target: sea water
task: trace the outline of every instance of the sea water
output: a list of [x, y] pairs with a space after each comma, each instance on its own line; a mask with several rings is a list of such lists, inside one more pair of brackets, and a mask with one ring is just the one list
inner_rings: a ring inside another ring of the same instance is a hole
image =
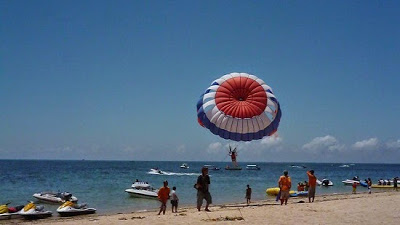
[[[317, 187], [317, 195], [339, 193], [351, 193], [351, 187], [343, 185], [341, 181], [356, 176], [363, 180], [369, 177], [376, 183], [379, 178], [387, 179], [400, 176], [400, 164], [349, 164], [349, 167], [341, 167], [342, 164], [324, 163], [253, 163], [239, 162], [243, 170], [223, 170], [228, 162], [187, 162], [190, 169], [183, 169], [179, 166], [185, 162], [137, 161], [89, 161], [85, 160], [77, 161], [49, 160], [0, 160], [0, 204], [11, 201], [11, 205], [21, 205], [29, 201], [38, 201], [31, 195], [44, 191], [67, 191], [79, 198], [79, 203], [85, 203], [97, 209], [99, 214], [148, 210], [159, 207], [159, 201], [148, 199], [134, 198], [124, 191], [129, 188], [135, 180], [146, 181], [157, 188], [161, 187], [164, 180], [168, 180], [170, 188], [176, 186], [180, 206], [194, 206], [196, 202], [196, 191], [193, 187], [199, 175], [203, 165], [210, 164], [221, 168], [221, 170], [209, 170], [211, 181], [210, 190], [213, 200], [213, 204], [220, 204], [245, 202], [245, 192], [247, 183], [252, 189], [252, 200], [259, 200], [274, 199], [266, 194], [266, 188], [277, 187], [277, 182], [284, 170], [288, 170], [292, 180], [292, 189], [296, 189], [296, 184], [309, 179], [306, 174], [307, 170], [313, 169], [317, 178], [321, 179], [325, 178], [330, 179], [335, 185], [331, 187]], [[256, 164], [262, 169], [258, 170], [245, 170], [246, 164]], [[58, 206], [53, 204], [39, 203], [44, 205], [46, 209], [55, 211]], [[150, 168], [158, 168], [166, 173], [163, 174], [151, 173]], [[358, 192], [366, 192], [367, 188], [359, 187]]]

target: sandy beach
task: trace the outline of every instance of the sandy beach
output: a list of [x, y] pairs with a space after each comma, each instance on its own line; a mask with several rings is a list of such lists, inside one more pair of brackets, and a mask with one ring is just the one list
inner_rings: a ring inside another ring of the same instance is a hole
[[28, 221], [19, 219], [15, 219], [6, 221], [0, 221], [0, 224], [55, 224], [59, 225], [66, 224], [70, 225], [93, 224], [99, 225], [120, 224], [192, 224], [284, 224], [305, 224], [311, 222], [311, 224], [398, 224], [400, 220], [400, 212], [399, 208], [400, 202], [400, 192], [378, 192], [371, 194], [364, 193], [354, 194], [338, 194], [322, 196], [317, 196], [314, 203], [307, 203], [309, 199], [303, 198], [290, 198], [287, 206], [282, 206], [277, 202], [270, 200], [253, 202], [248, 206], [242, 203], [221, 205], [215, 205], [210, 208], [212, 212], [198, 211], [194, 207], [184, 208], [180, 208], [177, 213], [172, 213], [169, 205], [165, 215], [157, 215], [156, 211], [138, 212], [134, 212], [121, 214], [105, 215], [91, 215], [68, 218], [63, 218], [55, 216], [51, 218], [33, 221]]

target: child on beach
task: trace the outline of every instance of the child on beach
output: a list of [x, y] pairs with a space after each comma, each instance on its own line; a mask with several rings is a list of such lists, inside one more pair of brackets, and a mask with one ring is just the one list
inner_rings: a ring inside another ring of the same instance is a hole
[[353, 189], [352, 194], [356, 194], [357, 183], [355, 182], [353, 182], [352, 187], [352, 191]]
[[251, 198], [252, 190], [249, 185], [248, 183], [246, 191], [246, 196], [245, 196], [247, 201], [247, 205], [251, 204], [250, 203]]
[[173, 189], [170, 194], [171, 202], [170, 200], [172, 207], [172, 212], [175, 213], [173, 212], [177, 213], [177, 211], [178, 203], [179, 199], [176, 193], [176, 188], [175, 186], [171, 189]]
[[160, 210], [158, 214], [159, 215], [160, 215], [162, 211], [165, 216], [166, 207], [166, 204], [168, 200], [170, 192], [170, 188], [168, 186], [168, 181], [165, 180], [163, 183], [163, 187], [159, 189], [158, 194], [158, 198], [161, 203]]

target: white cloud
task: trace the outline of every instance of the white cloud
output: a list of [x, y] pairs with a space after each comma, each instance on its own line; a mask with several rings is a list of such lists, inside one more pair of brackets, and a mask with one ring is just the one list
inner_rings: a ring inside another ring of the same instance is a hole
[[207, 151], [209, 153], [217, 153], [221, 151], [222, 149], [222, 144], [219, 142], [216, 142], [212, 143], [208, 146]]
[[337, 150], [339, 151], [344, 149], [345, 147], [345, 145], [341, 145], [337, 140], [336, 138], [330, 135], [329, 135], [322, 137], [318, 137], [314, 138], [311, 142], [308, 143], [303, 145], [302, 148], [307, 150], [316, 151], [320, 150], [322, 151], [326, 150], [333, 151]]
[[266, 137], [261, 140], [261, 145], [264, 146], [269, 147], [276, 146], [282, 143], [282, 138], [278, 136], [268, 136]]
[[386, 143], [387, 148], [392, 149], [400, 149], [400, 139], [396, 140], [398, 141], [390, 141]]
[[378, 139], [376, 138], [370, 138], [370, 139], [359, 141], [353, 144], [352, 147], [356, 149], [372, 149], [378, 145]]

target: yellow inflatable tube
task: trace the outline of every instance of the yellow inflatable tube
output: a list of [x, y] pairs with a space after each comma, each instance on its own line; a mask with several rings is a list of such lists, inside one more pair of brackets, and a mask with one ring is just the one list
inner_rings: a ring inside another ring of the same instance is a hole
[[[266, 189], [266, 194], [272, 196], [277, 196], [279, 192], [280, 188], [279, 190], [279, 187], [273, 187], [275, 188], [270, 188]], [[296, 192], [295, 191], [292, 190], [288, 193], [292, 194]]]

